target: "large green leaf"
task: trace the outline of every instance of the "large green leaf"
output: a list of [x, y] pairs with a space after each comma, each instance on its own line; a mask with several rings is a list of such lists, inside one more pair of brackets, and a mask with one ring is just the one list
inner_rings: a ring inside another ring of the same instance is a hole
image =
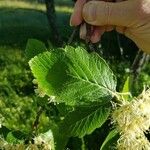
[[69, 105], [76, 105], [87, 104], [91, 102], [96, 102], [107, 103], [113, 97], [113, 93], [115, 93], [116, 87], [116, 81], [114, 76], [112, 72], [104, 60], [95, 53], [89, 54], [83, 49], [79, 47], [75, 49], [76, 48], [70, 47], [66, 47], [65, 50], [59, 49], [51, 52], [47, 52], [40, 54], [32, 59], [29, 63], [32, 71], [36, 79], [41, 90], [45, 92], [48, 96], [55, 95], [58, 102], [64, 102]]
[[67, 66], [64, 61], [65, 57], [64, 55], [64, 51], [60, 50], [56, 50], [56, 51], [49, 52], [45, 52], [34, 57], [29, 63], [30, 66], [33, 73], [37, 80], [39, 88], [49, 96], [56, 95], [54, 96], [59, 97], [60, 94], [63, 89], [64, 84], [65, 84], [69, 77], [67, 73]]
[[107, 119], [110, 113], [110, 109], [106, 106], [106, 107], [103, 106], [93, 105], [91, 106], [83, 106], [78, 107], [73, 111], [68, 114], [62, 122], [62, 124], [60, 126], [60, 134], [64, 134], [70, 136], [75, 136], [82, 137], [93, 132], [95, 129], [101, 127], [103, 124]]

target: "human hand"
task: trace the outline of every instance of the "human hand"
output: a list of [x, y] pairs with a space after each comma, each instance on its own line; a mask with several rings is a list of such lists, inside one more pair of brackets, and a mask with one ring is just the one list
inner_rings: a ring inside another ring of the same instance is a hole
[[[105, 31], [109, 31], [113, 30], [113, 26], [95, 26], [87, 24], [83, 19], [82, 14], [82, 10], [85, 3], [90, 1], [92, 0], [77, 0], [77, 2], [75, 4], [74, 11], [72, 15], [70, 20], [70, 24], [74, 26], [80, 25], [80, 38], [86, 41], [87, 42], [91, 41], [92, 43], [96, 43], [100, 40], [101, 36]], [[113, 2], [116, 0], [100, 0], [99, 1]]]
[[[109, 30], [112, 30], [114, 26], [117, 32], [124, 34], [135, 42], [139, 48], [148, 53], [150, 53], [150, 0], [129, 0], [121, 2], [111, 3], [112, 2], [96, 1], [91, 1], [86, 3], [86, 0], [78, 0], [76, 4], [75, 8], [70, 21], [72, 25], [76, 26], [82, 23], [83, 20], [87, 23], [94, 26], [99, 29], [103, 29], [103, 32], [106, 31], [106, 27], [109, 27]], [[95, 37], [95, 41], [99, 39], [102, 33], [102, 32], [98, 31], [94, 32], [99, 35]]]

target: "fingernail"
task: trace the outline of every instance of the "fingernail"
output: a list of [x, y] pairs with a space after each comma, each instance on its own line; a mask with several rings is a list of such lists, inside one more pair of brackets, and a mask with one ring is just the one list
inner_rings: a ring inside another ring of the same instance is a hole
[[71, 28], [73, 25], [72, 24], [72, 20], [70, 18], [70, 24]]
[[85, 20], [85, 21], [89, 23], [95, 21], [96, 17], [96, 8], [93, 2], [89, 2], [86, 4], [85, 5], [83, 8], [83, 17]]
[[73, 13], [70, 18], [70, 24], [69, 22], [70, 26], [73, 26], [72, 21], [72, 19]]
[[84, 40], [86, 39], [87, 31], [86, 27], [86, 23], [85, 23], [81, 25], [80, 28], [80, 38]]

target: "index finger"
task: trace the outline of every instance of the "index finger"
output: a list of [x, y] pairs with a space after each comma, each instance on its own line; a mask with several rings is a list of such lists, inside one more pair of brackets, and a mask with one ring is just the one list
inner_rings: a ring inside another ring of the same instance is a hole
[[81, 24], [83, 20], [82, 15], [82, 11], [83, 7], [87, 0], [77, 0], [76, 4], [75, 2], [74, 10], [71, 16], [70, 23], [71, 26], [77, 26]]

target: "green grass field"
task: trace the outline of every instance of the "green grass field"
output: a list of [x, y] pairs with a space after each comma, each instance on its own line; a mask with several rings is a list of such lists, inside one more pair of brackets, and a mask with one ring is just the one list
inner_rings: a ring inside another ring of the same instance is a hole
[[[45, 13], [45, 5], [36, 3], [33, 3], [21, 1], [7, 1], [3, 0], [5, 1], [0, 1], [0, 45], [2, 46], [6, 46], [6, 45], [15, 47], [19, 47], [24, 48], [28, 39], [30, 38], [34, 38], [39, 39], [45, 42], [51, 38], [52, 38], [50, 29], [49, 28], [47, 20]], [[70, 13], [72, 10], [70, 6], [58, 6], [56, 7], [57, 17], [57, 24], [60, 31], [60, 34], [63, 34], [64, 38], [68, 36], [69, 24], [69, 19]]]

